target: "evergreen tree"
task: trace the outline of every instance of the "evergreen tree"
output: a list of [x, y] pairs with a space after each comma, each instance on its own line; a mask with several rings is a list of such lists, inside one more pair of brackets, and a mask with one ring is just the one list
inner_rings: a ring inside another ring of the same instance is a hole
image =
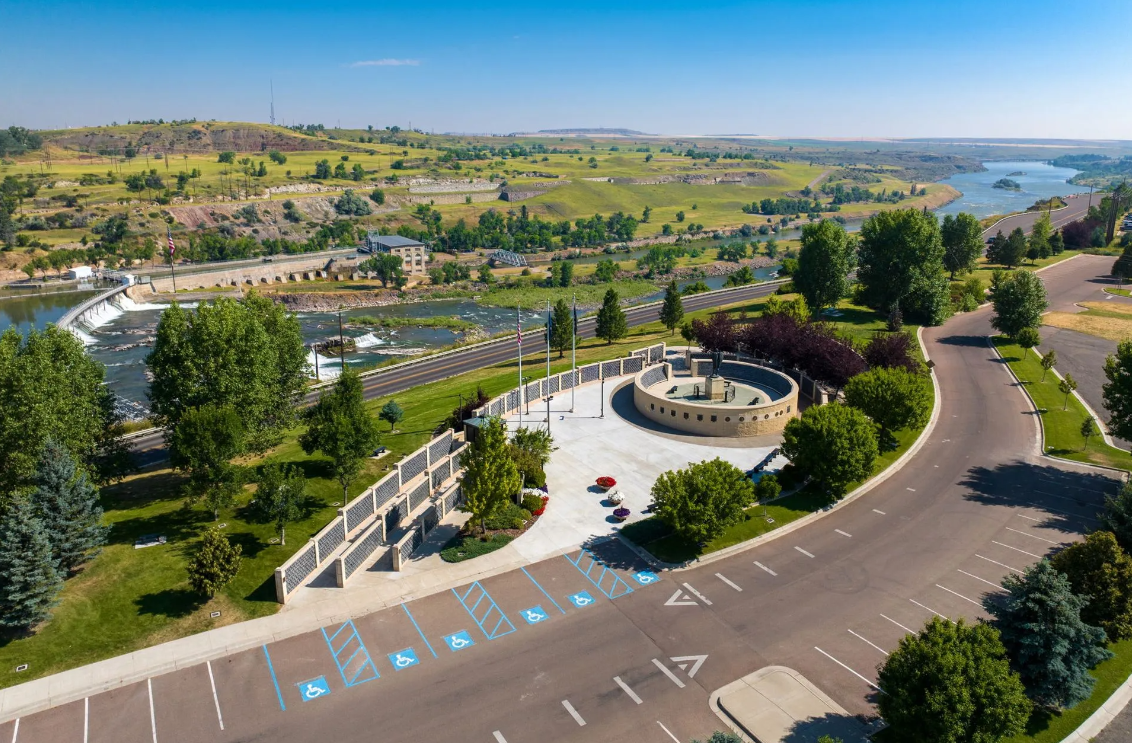
[[1116, 497], [1106, 496], [1103, 511], [1100, 515], [1101, 524], [1104, 529], [1113, 533], [1117, 542], [1126, 552], [1132, 549], [1132, 483], [1125, 482]]
[[211, 598], [237, 575], [242, 559], [242, 546], [232, 544], [217, 528], [211, 527], [206, 530], [199, 548], [188, 565], [189, 582], [194, 591], [206, 597]]
[[551, 320], [551, 346], [559, 352], [559, 357], [562, 358], [566, 349], [571, 347], [573, 341], [574, 331], [571, 310], [565, 299], [559, 299], [553, 307], [553, 312]]
[[369, 456], [379, 439], [376, 423], [365, 408], [362, 383], [357, 372], [345, 366], [331, 391], [322, 395], [317, 403], [304, 414], [309, 429], [299, 437], [299, 444], [308, 455], [320, 451], [332, 460], [334, 475], [343, 488], [343, 500], [348, 499], [348, 487], [360, 472], [365, 459]]
[[521, 477], [512, 456], [505, 425], [500, 418], [490, 418], [480, 429], [461, 461], [465, 469], [461, 486], [465, 501], [462, 510], [471, 514], [473, 519], [479, 521], [482, 529], [486, 532], [485, 519], [518, 493], [521, 485]]
[[9, 629], [26, 630], [48, 619], [62, 588], [62, 579], [58, 571], [47, 531], [36, 514], [33, 504], [27, 498], [18, 498], [10, 504], [0, 526], [0, 625]]
[[597, 314], [596, 323], [596, 335], [609, 344], [626, 336], [628, 331], [626, 317], [620, 306], [618, 293], [613, 289], [608, 289], [604, 296], [603, 303]]
[[389, 423], [391, 428], [392, 433], [396, 425], [404, 416], [404, 410], [397, 404], [395, 400], [389, 400], [382, 408], [379, 414], [380, 419]]
[[685, 314], [681, 296], [674, 279], [669, 284], [666, 290], [662, 306], [660, 310], [659, 317], [664, 326], [670, 330], [670, 334], [674, 334], [675, 328], [679, 326]]
[[108, 531], [101, 523], [103, 512], [99, 502], [99, 493], [83, 472], [79, 472], [75, 461], [65, 446], [49, 438], [43, 449], [34, 482], [35, 488], [32, 499], [39, 516], [50, 537], [53, 557], [60, 572], [65, 575], [94, 555], [96, 550], [105, 544]]
[[1112, 653], [1105, 648], [1106, 636], [1101, 628], [1088, 625], [1081, 619], [1081, 611], [1088, 599], [1074, 594], [1067, 578], [1055, 570], [1047, 559], [1027, 568], [1022, 576], [1010, 574], [1001, 582], [1008, 594], [1005, 601], [989, 597], [984, 600], [984, 607], [993, 617], [1013, 669], [1018, 672], [1029, 697], [1038, 704], [1055, 709], [1071, 708], [1091, 695], [1095, 681], [1088, 671], [1098, 663], [1111, 657]]

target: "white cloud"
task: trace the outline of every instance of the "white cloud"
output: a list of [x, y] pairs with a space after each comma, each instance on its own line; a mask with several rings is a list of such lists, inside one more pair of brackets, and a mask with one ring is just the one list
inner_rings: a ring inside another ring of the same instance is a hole
[[418, 66], [421, 61], [414, 59], [406, 59], [385, 58], [381, 59], [357, 61], [348, 66], [356, 68], [361, 67], [388, 66]]

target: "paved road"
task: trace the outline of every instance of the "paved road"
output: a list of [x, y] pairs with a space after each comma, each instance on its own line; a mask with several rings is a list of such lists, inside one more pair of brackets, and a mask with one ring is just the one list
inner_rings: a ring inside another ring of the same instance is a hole
[[[979, 601], [1005, 576], [1082, 535], [1116, 482], [1096, 471], [1041, 459], [1037, 454], [1037, 423], [1024, 396], [988, 346], [989, 312], [985, 308], [923, 333], [943, 394], [937, 426], [913, 462], [864, 497], [798, 531], [721, 561], [651, 579], [640, 560], [617, 543], [605, 543], [353, 620], [92, 697], [20, 720], [19, 742], [102, 741], [387, 741], [456, 740], [473, 742], [600, 741], [683, 742], [721, 727], [707, 709], [710, 692], [765, 665], [782, 664], [799, 670], [852, 714], [874, 715], [876, 667], [904, 635], [937, 613], [953, 618], [985, 616]], [[1082, 289], [1079, 271], [1068, 266], [1045, 274], [1050, 296], [1061, 302]], [[0, 741], [14, 738], [13, 723], [0, 724]]]
[[[1068, 204], [1065, 208], [1053, 211], [1051, 215], [1052, 226], [1056, 229], [1068, 223], [1084, 217], [1087, 213], [1090, 203], [1090, 197], [1087, 193], [1063, 197]], [[983, 232], [984, 239], [992, 238], [999, 230], [1006, 236], [1016, 228], [1021, 227], [1027, 234], [1039, 216], [1046, 212], [1025, 212], [1020, 214], [1008, 217], [1000, 221]], [[1091, 203], [1095, 205], [1100, 203], [1101, 195], [1093, 194]]]
[[[466, 372], [510, 361], [515, 358], [515, 343], [513, 338], [504, 338], [490, 344], [482, 344], [458, 352], [424, 360], [409, 365], [380, 370], [363, 378], [365, 400], [370, 400], [390, 395], [420, 385], [445, 379]], [[777, 283], [762, 283], [725, 292], [684, 297], [684, 307], [688, 312], [767, 296], [777, 290]], [[145, 466], [163, 460], [166, 456], [163, 436], [159, 431], [133, 438], [130, 443], [140, 465]], [[632, 327], [658, 321], [660, 304], [625, 308], [628, 325]], [[526, 347], [531, 349], [529, 356], [537, 360], [542, 360], [541, 331], [528, 332]], [[596, 320], [593, 316], [579, 320], [579, 338], [593, 338]], [[309, 405], [317, 401], [318, 391], [306, 394], [304, 404]]]

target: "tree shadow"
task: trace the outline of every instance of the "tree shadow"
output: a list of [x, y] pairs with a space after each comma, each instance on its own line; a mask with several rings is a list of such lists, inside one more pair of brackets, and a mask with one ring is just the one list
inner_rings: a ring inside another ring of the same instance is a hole
[[1034, 508], [1045, 511], [1038, 525], [1072, 534], [1097, 527], [1097, 515], [1102, 511], [1105, 495], [1116, 495], [1120, 482], [1114, 475], [1064, 469], [1050, 465], [1016, 461], [998, 465], [994, 468], [972, 467], [958, 484], [969, 490], [964, 497], [984, 504]]
[[182, 618], [190, 615], [206, 603], [207, 599], [194, 591], [187, 589], [167, 589], [154, 593], [145, 594], [137, 598], [134, 602], [138, 609], [138, 613], [144, 615], [159, 615], [171, 618]]
[[168, 542], [183, 541], [198, 535], [202, 523], [211, 520], [211, 514], [199, 509], [185, 507], [151, 516], [140, 516], [117, 522], [112, 525], [108, 539], [109, 544], [133, 544], [141, 536], [151, 534], [165, 536]]
[[795, 721], [779, 741], [783, 743], [815, 743], [823, 736], [829, 736], [835, 740], [851, 741], [866, 740], [867, 734], [873, 726], [869, 725], [863, 717], [847, 714], [827, 713], [819, 717], [814, 717]]
[[980, 335], [951, 335], [938, 338], [936, 342], [946, 345], [970, 347], [977, 347], [988, 348], [986, 336]]
[[253, 533], [245, 531], [235, 531], [227, 534], [226, 535], [230, 543], [241, 547], [241, 554], [245, 557], [253, 559], [264, 549], [270, 546], [262, 541], [258, 536]]
[[[619, 540], [606, 537], [589, 537], [581, 547], [608, 568], [630, 572], [635, 572], [651, 569], [647, 562], [626, 546]], [[629, 582], [635, 587], [635, 583]]]

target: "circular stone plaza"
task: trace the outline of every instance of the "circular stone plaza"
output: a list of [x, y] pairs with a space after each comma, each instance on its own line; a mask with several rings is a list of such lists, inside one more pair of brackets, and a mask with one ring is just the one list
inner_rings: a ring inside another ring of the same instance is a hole
[[[653, 484], [663, 472], [718, 457], [748, 472], [761, 464], [763, 472], [775, 472], [788, 461], [777, 452], [785, 424], [809, 404], [795, 380], [781, 372], [751, 363], [724, 360], [718, 365], [700, 353], [690, 358], [684, 348], [668, 348], [663, 362], [630, 374], [556, 393], [548, 404], [545, 399], [533, 400], [521, 417], [521, 426], [542, 428], [549, 424], [556, 449], [546, 467], [547, 483], [554, 505], [513, 547], [527, 559], [539, 559], [620, 529], [621, 523], [613, 517], [609, 495], [594, 485], [598, 477], [613, 477], [617, 482], [615, 489], [631, 513], [627, 522], [647, 518]], [[520, 416], [516, 412], [505, 418], [512, 431], [520, 425]]]

